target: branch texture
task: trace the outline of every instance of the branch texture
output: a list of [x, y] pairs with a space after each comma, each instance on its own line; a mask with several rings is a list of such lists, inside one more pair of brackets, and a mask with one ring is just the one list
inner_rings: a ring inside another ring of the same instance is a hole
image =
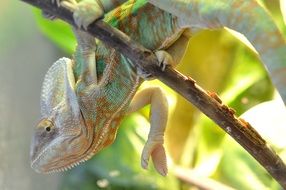
[[[257, 160], [281, 185], [286, 190], [286, 167], [281, 159], [272, 149], [268, 147], [265, 141], [255, 130], [249, 123], [235, 116], [235, 111], [222, 103], [219, 97], [214, 93], [207, 92], [197, 85], [195, 81], [189, 77], [183, 75], [177, 71], [169, 67], [163, 72], [157, 65], [157, 59], [151, 52], [140, 45], [118, 30], [101, 21], [96, 21], [89, 26], [87, 30], [88, 33], [101, 40], [109, 46], [114, 48], [134, 62], [137, 66], [150, 73], [155, 77], [170, 87], [193, 104], [223, 129], [227, 133], [231, 136]], [[70, 24], [75, 26], [71, 12], [63, 8], [59, 8], [49, 2], [51, 0], [21, 0], [39, 8], [54, 15]]]

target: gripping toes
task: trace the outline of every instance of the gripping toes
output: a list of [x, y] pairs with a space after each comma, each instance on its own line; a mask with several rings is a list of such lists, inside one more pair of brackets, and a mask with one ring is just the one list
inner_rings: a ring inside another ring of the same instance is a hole
[[45, 11], [43, 11], [42, 14], [43, 17], [47, 19], [52, 20], [56, 19], [57, 17], [50, 13]]
[[[74, 0], [63, 0], [65, 1], [61, 0], [51, 0], [49, 1], [53, 4], [55, 4], [59, 7], [62, 6], [63, 3], [72, 4], [76, 4], [76, 1]], [[56, 16], [53, 15], [48, 12], [45, 11], [41, 14], [46, 18], [52, 20], [56, 19]], [[74, 11], [69, 8], [70, 7], [63, 6], [63, 7], [67, 8], [72, 11]]]
[[[61, 4], [61, 0], [50, 0], [52, 4], [56, 4], [59, 8]], [[66, 0], [69, 1], [71, 0]]]
[[52, 3], [56, 3], [58, 5], [56, 6], [61, 6], [73, 12], [73, 16], [75, 23], [77, 26], [79, 28], [84, 27], [82, 28], [87, 29], [88, 25], [95, 21], [96, 20], [102, 17], [104, 14], [103, 8], [101, 7], [97, 1], [93, 0], [83, 0], [78, 3], [74, 0], [51, 0]]
[[[167, 66], [174, 66], [175, 64], [171, 55], [167, 52], [163, 50], [161, 50], [154, 52], [154, 53], [158, 61], [158, 65], [162, 70], [163, 71], [165, 70]], [[145, 71], [140, 68], [137, 68], [137, 74], [142, 78], [145, 80], [151, 80], [155, 79], [151, 74]]]
[[84, 0], [80, 2], [79, 2], [75, 8], [73, 16], [76, 24], [79, 28], [82, 27], [86, 29], [87, 29], [88, 25], [100, 18], [103, 17], [104, 13], [103, 8], [99, 5], [97, 1], [91, 0]]
[[53, 4], [57, 4], [55, 5], [60, 6], [60, 0], [51, 0], [52, 5]]
[[155, 168], [162, 176], [166, 176], [168, 172], [167, 166], [167, 162], [165, 150], [162, 142], [154, 140], [148, 140], [144, 147], [141, 158], [141, 166], [145, 169], [147, 169], [149, 161], [150, 155], [151, 157]]
[[137, 68], [137, 75], [144, 79], [145, 80], [153, 80], [156, 78], [154, 77], [149, 73], [138, 67]]
[[63, 1], [64, 2], [67, 2], [71, 4], [77, 4], [76, 0], [50, 0], [52, 4], [56, 4], [58, 7], [62, 6]]
[[160, 51], [156, 51], [155, 54], [158, 60], [158, 63], [160, 67], [161, 67], [163, 71], [165, 70], [166, 66], [167, 66], [171, 65], [169, 66], [175, 65], [172, 57], [169, 53], [163, 50], [158, 50]]

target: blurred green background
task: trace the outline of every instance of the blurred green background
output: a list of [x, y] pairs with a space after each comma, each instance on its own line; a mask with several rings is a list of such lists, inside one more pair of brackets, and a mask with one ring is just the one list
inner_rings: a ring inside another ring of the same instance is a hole
[[[280, 189], [279, 185], [242, 148], [188, 102], [158, 81], [145, 82], [141, 88], [157, 85], [163, 87], [168, 95], [168, 99], [170, 106], [170, 117], [167, 130], [166, 140], [169, 162], [169, 174], [167, 178], [159, 176], [151, 166], [149, 170], [143, 170], [140, 166], [140, 156], [149, 128], [148, 116], [149, 108], [147, 107], [134, 114], [125, 118], [122, 123], [115, 143], [95, 156], [89, 161], [65, 173], [49, 175], [36, 174], [29, 166], [29, 148], [33, 127], [39, 118], [39, 101], [41, 85], [45, 73], [51, 64], [59, 58], [65, 56], [70, 57], [75, 47], [75, 42], [69, 27], [60, 21], [52, 22], [42, 19], [40, 12], [19, 1], [0, 0], [0, 9], [0, 128], [0, 189], [7, 190], [21, 189], [26, 190], [36, 190], [41, 189], [60, 190], [123, 189], [197, 189], [201, 185], [209, 185], [214, 189], [221, 189], [217, 184], [213, 185], [207, 178], [214, 180], [230, 188], [246, 190]], [[238, 115], [245, 113], [244, 117], [267, 139], [283, 158], [286, 158], [284, 135], [286, 131], [285, 121], [286, 113], [282, 104], [276, 94], [267, 75], [255, 53], [244, 43], [242, 38], [238, 38], [224, 29], [216, 31], [202, 31], [189, 41], [188, 51], [178, 69], [187, 75], [191, 76], [206, 90], [217, 92], [225, 103], [236, 109]], [[272, 0], [259, 1], [268, 9], [282, 31], [286, 36], [286, 29], [281, 10], [285, 10], [285, 0]], [[198, 185], [191, 185], [185, 181], [191, 181], [198, 178]], [[277, 100], [268, 102], [274, 98]]]

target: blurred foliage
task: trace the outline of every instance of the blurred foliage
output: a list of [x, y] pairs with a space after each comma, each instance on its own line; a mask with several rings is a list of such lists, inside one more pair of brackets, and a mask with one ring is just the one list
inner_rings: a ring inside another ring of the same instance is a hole
[[[184, 99], [157, 80], [143, 83], [142, 88], [158, 85], [165, 89], [171, 109], [166, 138], [170, 160], [177, 165], [192, 168], [199, 175], [213, 178], [235, 188], [247, 190], [254, 189], [279, 189], [279, 186], [252, 157], [210, 120]], [[234, 108], [239, 115], [260, 103], [273, 98], [273, 88], [264, 68], [254, 52], [244, 42], [243, 38], [232, 35], [228, 30], [223, 29], [215, 31], [201, 31], [190, 40], [187, 53], [178, 68], [181, 72], [192, 77], [204, 88], [218, 93], [226, 104]], [[77, 189], [181, 189], [176, 178], [171, 174], [166, 178], [160, 177], [153, 169], [146, 171], [140, 168], [140, 154], [145, 141], [149, 123], [146, 119], [149, 114], [149, 107], [146, 107], [136, 114], [127, 117], [121, 125], [117, 138], [114, 144], [95, 156], [90, 161], [77, 167], [66, 174], [61, 186], [62, 190]], [[75, 48], [75, 40], [68, 25], [60, 21], [53, 22], [43, 19], [40, 12], [35, 10], [37, 21], [42, 32], [57, 45], [66, 52], [71, 54]], [[286, 35], [286, 29], [282, 14], [286, 15], [285, 0], [280, 0], [281, 8], [278, 0], [258, 0], [261, 4], [269, 10], [282, 32]], [[285, 146], [276, 146], [274, 141], [270, 141], [281, 131], [265, 126], [259, 130], [264, 130], [266, 134], [273, 134], [268, 140], [286, 157]], [[270, 117], [257, 117], [256, 111], [250, 110], [251, 115], [250, 120], [261, 120], [264, 124]], [[276, 108], [272, 108], [274, 114]], [[280, 124], [286, 121], [280, 120]]]

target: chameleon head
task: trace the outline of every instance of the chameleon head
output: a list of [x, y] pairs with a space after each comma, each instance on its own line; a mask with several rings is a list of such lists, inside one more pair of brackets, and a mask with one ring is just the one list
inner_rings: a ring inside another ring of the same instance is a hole
[[[88, 137], [86, 136], [87, 132], [83, 123], [79, 123], [74, 121], [65, 121], [57, 119], [51, 119], [43, 118], [35, 128], [34, 134], [32, 142], [31, 153], [31, 166], [36, 172], [43, 173], [47, 173], [66, 170], [86, 160], [82, 157], [91, 143]], [[71, 126], [73, 122], [75, 125]]]
[[59, 60], [50, 68], [45, 77], [42, 90], [41, 99], [41, 111], [42, 119], [35, 128], [31, 148], [31, 167], [36, 171], [40, 173], [48, 173], [58, 171], [62, 171], [72, 167], [86, 160], [89, 153], [89, 149], [93, 139], [93, 131], [86, 125], [79, 106], [74, 88], [75, 83], [72, 68], [72, 62], [68, 59], [64, 58]]

